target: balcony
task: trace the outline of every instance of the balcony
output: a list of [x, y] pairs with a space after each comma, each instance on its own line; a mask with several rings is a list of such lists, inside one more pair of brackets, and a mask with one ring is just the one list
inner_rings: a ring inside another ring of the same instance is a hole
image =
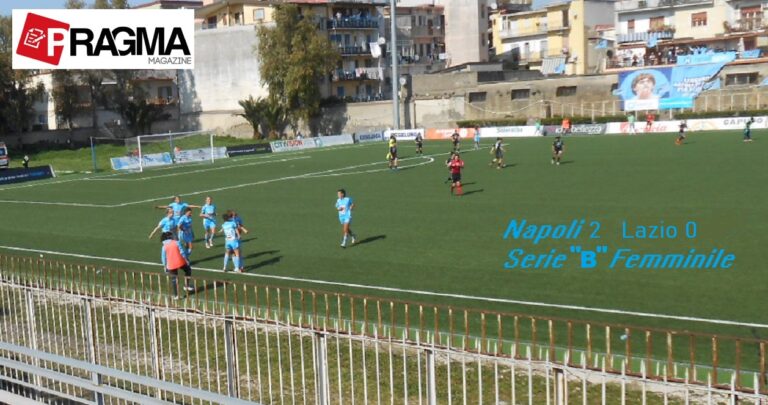
[[533, 63], [540, 62], [547, 57], [548, 50], [541, 50], [537, 52], [520, 53], [520, 63]]
[[756, 31], [762, 30], [768, 26], [763, 19], [758, 17], [759, 18], [745, 18], [734, 20], [733, 23], [725, 22], [724, 27], [726, 33], [736, 33]]
[[338, 69], [334, 71], [331, 78], [333, 82], [360, 80], [382, 80], [383, 78], [380, 72], [381, 72], [379, 68], [356, 68], [358, 69], [348, 70]]
[[533, 27], [526, 27], [511, 29], [501, 30], [499, 35], [501, 39], [505, 39], [518, 37], [531, 36], [545, 34], [548, 32], [548, 27], [546, 23], [538, 24]]
[[617, 43], [645, 42], [647, 42], [651, 37], [655, 37], [658, 40], [665, 40], [674, 38], [675, 29], [671, 26], [664, 29], [658, 31], [650, 32], [640, 32], [624, 34], [617, 34]]
[[616, 12], [620, 13], [638, 11], [649, 9], [667, 8], [682, 7], [694, 5], [713, 5], [713, 0], [622, 0], [615, 3], [615, 8]]
[[366, 54], [370, 56], [370, 52], [367, 46], [345, 46], [341, 45], [337, 48], [342, 56], [347, 56], [366, 55]]
[[348, 18], [344, 18], [338, 19], [334, 18], [327, 21], [327, 29], [331, 30], [346, 29], [378, 29], [379, 24], [377, 19], [365, 18], [360, 18], [350, 17]]

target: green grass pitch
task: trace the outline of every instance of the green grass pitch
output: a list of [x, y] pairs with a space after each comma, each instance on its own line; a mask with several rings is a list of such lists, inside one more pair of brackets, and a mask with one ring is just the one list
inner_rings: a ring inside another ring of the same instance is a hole
[[[72, 175], [37, 183], [0, 186], [0, 253], [38, 255], [18, 248], [127, 260], [119, 262], [46, 253], [46, 257], [86, 263], [103, 263], [129, 269], [161, 271], [161, 266], [129, 262], [159, 263], [160, 241], [146, 237], [164, 214], [153, 206], [167, 203], [177, 193], [190, 204], [202, 205], [205, 196], [212, 196], [220, 214], [227, 208], [237, 209], [251, 233], [244, 236], [243, 251], [248, 274], [222, 274], [222, 237], [213, 249], [204, 249], [202, 223], [194, 210], [196, 242], [192, 259], [198, 277], [240, 279], [282, 286], [295, 286], [486, 309], [748, 336], [768, 337], [768, 329], [706, 323], [483, 300], [489, 298], [768, 324], [768, 315], [761, 310], [768, 289], [765, 276], [768, 185], [768, 140], [757, 130], [754, 143], [743, 144], [740, 132], [691, 133], [685, 146], [674, 146], [674, 134], [567, 138], [563, 165], [550, 165], [551, 138], [506, 139], [506, 169], [489, 168], [491, 140], [484, 140], [482, 150], [472, 151], [470, 141], [463, 142], [465, 196], [450, 196], [445, 163], [450, 142], [426, 142], [424, 157], [416, 157], [413, 142], [400, 142], [401, 171], [391, 172], [385, 167], [386, 144], [378, 143], [292, 153], [238, 157], [211, 164], [183, 165], [137, 173]], [[729, 270], [609, 270], [604, 256], [596, 269], [580, 269], [571, 257], [563, 269], [543, 270], [504, 269], [509, 250], [519, 248], [535, 253], [566, 252], [573, 243], [586, 249], [605, 244], [611, 253], [621, 246], [643, 253], [684, 253], [692, 248], [705, 252], [718, 247], [736, 255], [735, 265]], [[578, 241], [546, 240], [540, 243], [502, 238], [510, 219], [524, 219], [535, 224], [559, 224], [582, 218], [601, 222], [600, 241], [587, 239], [592, 228], [586, 227]], [[340, 249], [340, 227], [334, 207], [337, 189], [343, 187], [355, 201], [352, 227], [362, 244]], [[680, 234], [675, 240], [623, 240], [620, 232], [622, 220], [634, 225], [676, 225]], [[255, 275], [270, 275], [398, 289], [393, 291], [259, 277]], [[697, 238], [685, 239], [682, 231], [687, 221], [697, 222]], [[84, 168], [90, 167], [90, 151], [71, 152], [85, 160]], [[426, 291], [467, 297], [425, 295], [410, 291]]]

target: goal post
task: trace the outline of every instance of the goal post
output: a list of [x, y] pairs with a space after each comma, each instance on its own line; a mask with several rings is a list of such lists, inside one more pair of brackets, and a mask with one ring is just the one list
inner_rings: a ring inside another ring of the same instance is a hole
[[222, 153], [214, 145], [214, 133], [210, 131], [191, 131], [189, 132], [182, 132], [144, 135], [126, 139], [126, 145], [138, 159], [138, 171], [142, 171], [149, 166], [171, 165], [196, 162], [201, 163], [205, 162], [214, 163], [218, 157], [222, 157]]

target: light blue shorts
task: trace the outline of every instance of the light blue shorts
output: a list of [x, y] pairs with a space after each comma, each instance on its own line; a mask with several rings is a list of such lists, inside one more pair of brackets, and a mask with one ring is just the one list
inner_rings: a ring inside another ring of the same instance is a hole
[[230, 250], [235, 250], [240, 248], [240, 241], [238, 240], [227, 240], [225, 243], [225, 249]]

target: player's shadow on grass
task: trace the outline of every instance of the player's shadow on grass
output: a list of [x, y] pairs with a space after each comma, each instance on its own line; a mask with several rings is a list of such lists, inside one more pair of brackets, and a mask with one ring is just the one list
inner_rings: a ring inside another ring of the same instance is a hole
[[358, 241], [356, 241], [356, 245], [361, 245], [377, 241], [378, 240], [385, 239], [386, 235], [381, 234], [383, 235], [378, 235], [365, 238]]
[[277, 256], [272, 258], [256, 263], [252, 265], [248, 265], [244, 268], [246, 273], [259, 268], [276, 264], [280, 262], [283, 256]]
[[471, 190], [463, 193], [463, 196], [467, 196], [475, 193], [479, 193], [484, 191], [484, 189], [478, 189], [476, 190]]

